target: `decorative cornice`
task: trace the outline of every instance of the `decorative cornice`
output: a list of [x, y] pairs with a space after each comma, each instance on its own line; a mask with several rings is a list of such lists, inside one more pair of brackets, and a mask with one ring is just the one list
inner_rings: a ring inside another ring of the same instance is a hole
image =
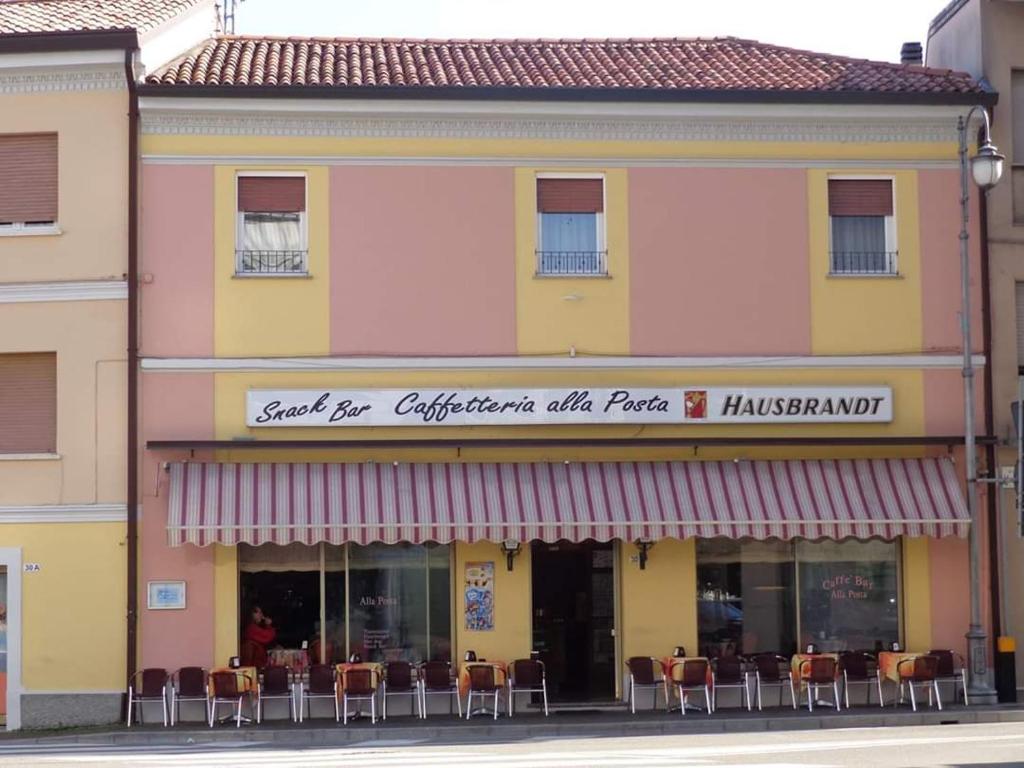
[[76, 282], [0, 284], [0, 304], [7, 303], [106, 300], [127, 300], [127, 282], [122, 280], [109, 280], [107, 281], [86, 281]]
[[0, 95], [10, 94], [56, 92], [73, 92], [126, 89], [124, 70], [104, 66], [104, 68], [7, 71], [0, 69]]
[[684, 118], [676, 119], [497, 117], [372, 117], [336, 115], [273, 115], [254, 113], [187, 113], [150, 110], [142, 114], [142, 132], [149, 135], [208, 135], [322, 137], [350, 138], [367, 137], [401, 138], [500, 139], [659, 141], [705, 141], [709, 142], [748, 141], [864, 143], [916, 142], [955, 142], [957, 138], [955, 120], [934, 118], [812, 119], [773, 120]]
[[[857, 356], [664, 357], [511, 356], [503, 357], [389, 357], [223, 358], [143, 358], [140, 363], [143, 370], [159, 372], [182, 371], [203, 372], [214, 371], [303, 371], [421, 370], [534, 369], [578, 370], [722, 369], [881, 368], [915, 369], [928, 368], [954, 369], [962, 366], [962, 357], [955, 355], [861, 355]], [[985, 356], [975, 354], [972, 359], [974, 367], [984, 367]]]
[[127, 506], [123, 504], [83, 504], [74, 505], [0, 506], [0, 524], [51, 523], [77, 523], [124, 522], [127, 518]]

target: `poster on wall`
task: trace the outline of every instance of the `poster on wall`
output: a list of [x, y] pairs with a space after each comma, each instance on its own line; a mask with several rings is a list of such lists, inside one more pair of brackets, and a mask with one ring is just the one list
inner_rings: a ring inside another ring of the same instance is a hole
[[465, 629], [475, 631], [490, 631], [494, 629], [494, 562], [468, 562], [465, 567]]

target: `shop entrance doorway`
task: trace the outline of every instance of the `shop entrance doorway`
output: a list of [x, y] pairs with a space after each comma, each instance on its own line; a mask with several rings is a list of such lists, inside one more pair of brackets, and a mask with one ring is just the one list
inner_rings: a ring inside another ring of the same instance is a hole
[[546, 666], [549, 699], [554, 702], [609, 701], [615, 697], [615, 643], [614, 628], [615, 606], [615, 551], [612, 543], [558, 541], [552, 544], [534, 541], [532, 548], [533, 647]]

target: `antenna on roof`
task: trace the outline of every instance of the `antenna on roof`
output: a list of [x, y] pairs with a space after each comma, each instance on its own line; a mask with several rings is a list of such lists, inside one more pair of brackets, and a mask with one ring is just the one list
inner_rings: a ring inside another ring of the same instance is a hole
[[223, 33], [231, 35], [235, 34], [235, 27], [236, 5], [245, 0], [222, 0], [223, 6], [221, 17], [221, 27]]

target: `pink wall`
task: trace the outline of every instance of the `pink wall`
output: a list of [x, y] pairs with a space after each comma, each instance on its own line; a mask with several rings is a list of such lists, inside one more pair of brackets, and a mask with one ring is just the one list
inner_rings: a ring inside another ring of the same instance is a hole
[[[926, 369], [922, 371], [925, 412], [925, 433], [929, 435], [962, 435], [964, 431], [964, 400], [962, 375], [960, 369]], [[975, 419], [977, 434], [984, 434], [984, 377], [981, 369], [975, 369]]]
[[140, 275], [152, 275], [152, 283], [143, 282], [140, 287], [141, 327], [141, 349], [144, 356], [212, 356], [214, 332], [213, 316], [214, 228], [213, 166], [178, 166], [143, 164], [141, 178], [141, 238]]
[[[213, 663], [214, 618], [213, 547], [201, 548], [189, 545], [171, 548], [167, 544], [167, 475], [161, 468], [162, 462], [187, 459], [187, 455], [143, 449], [140, 491], [144, 500], [140, 524], [140, 587], [141, 667], [154, 666], [172, 669], [187, 665], [209, 666]], [[142, 441], [158, 439], [212, 438], [214, 420], [213, 375], [201, 373], [144, 373], [141, 377]], [[146, 585], [149, 580], [186, 580], [187, 608], [182, 611], [151, 611], [146, 608]]]
[[643, 355], [736, 355], [809, 354], [811, 349], [806, 171], [800, 169], [636, 168], [629, 171], [629, 215], [631, 277], [631, 351]]
[[[933, 539], [929, 541], [929, 560], [931, 575], [931, 603], [932, 643], [934, 648], [945, 648], [954, 650], [966, 656], [966, 643], [965, 636], [969, 623], [969, 576], [967, 539], [951, 538]], [[988, 590], [982, 589], [987, 601]]]
[[[960, 208], [959, 170], [922, 170], [918, 172], [919, 186], [919, 216], [921, 241], [923, 342], [925, 351], [956, 352], [962, 348], [959, 315], [961, 304], [961, 287], [959, 254]], [[982, 347], [982, 322], [978, 201], [976, 189], [972, 181], [972, 197], [969, 235], [972, 295], [972, 347], [980, 354]]]
[[390, 166], [356, 167], [331, 168], [331, 350], [333, 354], [506, 355], [516, 353], [514, 221], [514, 176], [511, 168]]

